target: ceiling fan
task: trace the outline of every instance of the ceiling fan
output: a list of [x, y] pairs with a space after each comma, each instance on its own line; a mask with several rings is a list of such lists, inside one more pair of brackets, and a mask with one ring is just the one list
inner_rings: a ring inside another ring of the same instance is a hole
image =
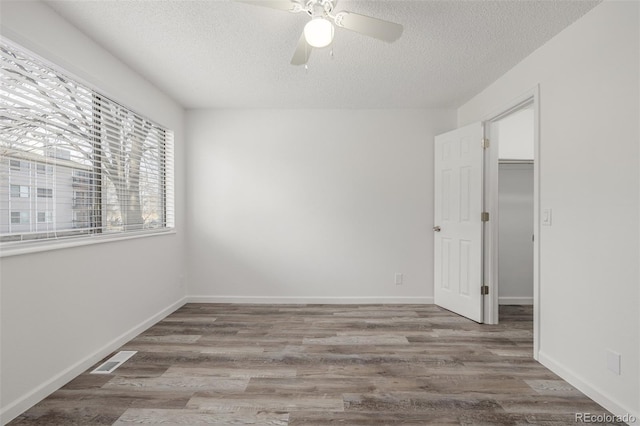
[[398, 39], [404, 30], [402, 25], [387, 21], [346, 11], [334, 12], [337, 0], [235, 0], [239, 2], [296, 13], [306, 12], [312, 19], [306, 24], [291, 61], [292, 65], [303, 65], [307, 63], [313, 48], [320, 48], [328, 46], [333, 41], [334, 31], [334, 25], [378, 39], [388, 42], [392, 42]]

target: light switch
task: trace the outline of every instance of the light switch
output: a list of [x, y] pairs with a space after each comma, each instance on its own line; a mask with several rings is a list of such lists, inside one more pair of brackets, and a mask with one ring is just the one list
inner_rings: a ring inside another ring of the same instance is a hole
[[612, 372], [617, 375], [621, 375], [621, 355], [611, 350], [607, 349], [606, 352], [606, 364], [608, 369]]
[[403, 283], [403, 274], [401, 273], [395, 273], [395, 284], [398, 285], [402, 285]]
[[547, 226], [551, 226], [552, 224], [552, 210], [550, 209], [543, 209], [542, 214], [542, 225]]

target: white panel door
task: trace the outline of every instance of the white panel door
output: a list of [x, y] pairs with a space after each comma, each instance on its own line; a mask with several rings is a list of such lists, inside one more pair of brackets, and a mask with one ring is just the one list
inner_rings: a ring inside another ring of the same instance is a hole
[[482, 122], [470, 125], [435, 137], [435, 161], [434, 262], [434, 287], [435, 304], [478, 322], [483, 322], [483, 298], [481, 294], [482, 276], [482, 228], [483, 224], [481, 216], [483, 204], [483, 149], [482, 145], [483, 131]]

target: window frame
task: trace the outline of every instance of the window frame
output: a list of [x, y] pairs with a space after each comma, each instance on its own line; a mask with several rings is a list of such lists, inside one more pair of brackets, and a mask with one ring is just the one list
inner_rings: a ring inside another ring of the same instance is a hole
[[[28, 199], [31, 198], [31, 190], [30, 186], [26, 185], [14, 184], [10, 184], [10, 198], [15, 198], [19, 199], [26, 198]], [[18, 188], [18, 190], [14, 192], [14, 188]]]
[[54, 195], [53, 188], [50, 188], [38, 186], [36, 189], [37, 198], [54, 198]]
[[[161, 227], [153, 227], [137, 230], [128, 230], [111, 233], [101, 233], [66, 236], [54, 238], [30, 239], [15, 241], [0, 241], [0, 258], [5, 257], [61, 249], [150, 237], [176, 235], [175, 174], [175, 159], [174, 130], [118, 101], [118, 97], [80, 77], [68, 67], [66, 68], [36, 53], [27, 46], [19, 44], [0, 34], [0, 41], [11, 48], [15, 49], [36, 60], [56, 74], [83, 86], [95, 95], [103, 98], [125, 109], [135, 116], [151, 123], [163, 132], [165, 136], [158, 148], [163, 156], [158, 167], [164, 174], [160, 175], [159, 184], [162, 189], [160, 196], [162, 203], [160, 207], [163, 220]], [[18, 159], [10, 159], [7, 165], [7, 171], [25, 171], [25, 162]], [[45, 164], [45, 170], [36, 167], [36, 174], [53, 174], [53, 166]], [[37, 215], [39, 211], [35, 211], [35, 220], [32, 225], [45, 225], [52, 222], [37, 222]], [[25, 225], [26, 223], [15, 224], [11, 222], [11, 215], [12, 211], [8, 211], [9, 225]], [[38, 196], [37, 191], [29, 191], [29, 198]], [[103, 170], [97, 178], [101, 182], [105, 180]], [[31, 224], [31, 212], [26, 212], [29, 217], [29, 224]], [[101, 218], [103, 228], [107, 219]], [[48, 219], [56, 216], [53, 211]], [[100, 185], [100, 191], [105, 191], [104, 187]], [[4, 236], [11, 237], [11, 233]]]
[[[19, 210], [14, 210], [10, 211], [10, 221], [11, 225], [29, 225], [30, 223], [31, 217], [30, 212], [27, 212]], [[14, 217], [17, 213], [18, 218], [18, 222], [14, 222]], [[24, 222], [23, 220], [26, 216], [26, 220]]]
[[[53, 222], [53, 211], [49, 210], [38, 210], [37, 213], [36, 220], [36, 224], [48, 224]], [[40, 215], [44, 215], [44, 219], [42, 222], [40, 219]]]
[[53, 173], [53, 166], [49, 164], [39, 163], [36, 166], [37, 173], [43, 175], [41, 174], [52, 175]]

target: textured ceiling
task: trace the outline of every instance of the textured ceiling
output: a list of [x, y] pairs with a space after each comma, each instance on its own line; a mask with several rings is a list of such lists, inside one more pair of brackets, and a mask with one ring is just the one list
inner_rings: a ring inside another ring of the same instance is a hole
[[483, 89], [567, 26], [596, 5], [597, 1], [554, 0], [470, 1], [370, 1], [340, 0], [337, 8], [404, 24], [404, 33], [397, 42], [390, 44], [337, 28], [331, 57], [329, 48], [313, 50], [307, 69], [289, 63], [308, 16], [230, 1], [167, 0], [163, 1], [74, 1], [47, 0], [50, 6], [78, 28], [187, 108], [401, 108], [456, 107]]

